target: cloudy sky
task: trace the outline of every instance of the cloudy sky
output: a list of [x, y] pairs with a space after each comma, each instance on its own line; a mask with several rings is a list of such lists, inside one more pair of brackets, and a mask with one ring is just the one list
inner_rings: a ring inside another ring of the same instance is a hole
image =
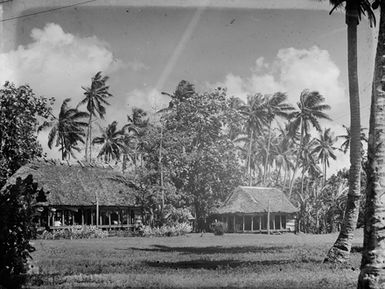
[[[99, 70], [110, 77], [109, 83], [114, 97], [107, 111], [106, 121], [100, 124], [104, 126], [113, 120], [117, 120], [122, 124], [132, 107], [137, 106], [150, 110], [158, 109], [168, 103], [168, 99], [160, 94], [161, 90], [172, 92], [180, 80], [184, 79], [194, 83], [198, 91], [204, 91], [220, 85], [227, 88], [228, 94], [237, 96], [245, 100], [248, 94], [286, 92], [291, 103], [296, 104], [302, 89], [318, 90], [332, 107], [330, 114], [333, 121], [323, 123], [324, 127], [331, 127], [337, 134], [343, 134], [342, 124], [349, 125], [349, 107], [347, 90], [346, 28], [343, 13], [337, 12], [329, 16], [328, 1], [300, 0], [288, 0], [252, 1], [248, 0], [184, 1], [172, 0], [168, 1], [66, 0], [58, 1], [21, 0], [3, 4], [1, 28], [2, 38], [0, 58], [0, 83], [9, 80], [18, 84], [29, 83], [38, 94], [56, 98], [56, 109], [64, 98], [71, 97], [74, 106], [83, 98], [81, 86], [89, 86], [91, 77]], [[368, 127], [371, 77], [376, 33], [369, 26], [368, 21], [364, 20], [359, 27], [359, 70], [363, 127]], [[332, 171], [349, 165], [347, 157], [339, 154], [339, 160], [332, 164]], [[45, 145], [48, 132], [43, 132], [39, 137]], [[49, 156], [57, 157], [59, 153], [46, 149]]]

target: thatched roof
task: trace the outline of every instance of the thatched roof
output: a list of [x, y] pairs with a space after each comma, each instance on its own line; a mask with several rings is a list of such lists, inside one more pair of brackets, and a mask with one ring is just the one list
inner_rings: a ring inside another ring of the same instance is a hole
[[234, 192], [228, 197], [223, 206], [217, 209], [217, 214], [249, 213], [260, 213], [267, 212], [270, 206], [270, 212], [293, 213], [298, 211], [288, 199], [284, 193], [278, 189], [274, 188], [258, 187], [252, 187], [240, 186], [234, 190]]
[[24, 178], [31, 174], [34, 181], [38, 183], [38, 187], [43, 189], [44, 192], [48, 192], [47, 197], [48, 204], [56, 206], [62, 205], [67, 206], [93, 206], [96, 202], [96, 196], [98, 196], [100, 206], [133, 206], [135, 202], [135, 198], [133, 193], [133, 189], [113, 179], [120, 175], [119, 173], [110, 168], [80, 165], [70, 165], [57, 163], [49, 161], [34, 161], [22, 167], [8, 180], [8, 184], [15, 183], [18, 177]]

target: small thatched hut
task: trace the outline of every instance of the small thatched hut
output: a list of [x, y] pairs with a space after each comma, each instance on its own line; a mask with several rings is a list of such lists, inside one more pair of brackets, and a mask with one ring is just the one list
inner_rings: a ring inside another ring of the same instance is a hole
[[222, 206], [217, 209], [217, 213], [222, 222], [227, 223], [227, 232], [270, 232], [295, 231], [295, 215], [298, 210], [288, 199], [283, 192], [275, 188], [257, 187], [252, 187], [240, 186], [233, 191]]
[[17, 177], [24, 178], [31, 174], [38, 187], [46, 193], [47, 201], [44, 207], [44, 213], [40, 221], [40, 225], [54, 229], [75, 225], [95, 225], [102, 228], [115, 228], [130, 227], [134, 222], [136, 217], [140, 216], [140, 207], [135, 205], [135, 197], [132, 188], [116, 180], [116, 177], [120, 175], [111, 168], [107, 168], [80, 164], [78, 165], [69, 165], [52, 161], [34, 161], [20, 168], [10, 179], [7, 183], [15, 183]]

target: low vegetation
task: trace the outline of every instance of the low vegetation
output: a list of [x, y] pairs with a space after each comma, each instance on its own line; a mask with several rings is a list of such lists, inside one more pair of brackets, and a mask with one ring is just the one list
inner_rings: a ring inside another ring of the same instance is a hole
[[64, 229], [52, 231], [53, 232], [46, 231], [42, 232], [38, 237], [40, 239], [52, 240], [61, 239], [84, 239], [99, 238], [103, 238], [108, 237], [108, 232], [101, 229], [99, 229], [95, 226], [73, 226]]
[[249, 234], [226, 234], [222, 236], [216, 236], [212, 233], [196, 234], [166, 238], [124, 238], [116, 237], [86, 240], [36, 240], [34, 245], [37, 250], [33, 253], [32, 274], [29, 286], [33, 288], [98, 288], [172, 288], [233, 287], [282, 288], [353, 288], [358, 277], [360, 257], [360, 250], [362, 243], [362, 230], [355, 234], [351, 259], [347, 264], [322, 264], [325, 253], [336, 238], [335, 234], [314, 235], [300, 234], [269, 235]]

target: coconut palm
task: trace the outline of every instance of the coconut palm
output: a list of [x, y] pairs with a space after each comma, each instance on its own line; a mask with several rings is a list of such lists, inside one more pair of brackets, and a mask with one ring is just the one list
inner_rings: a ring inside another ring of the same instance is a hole
[[295, 150], [294, 143], [291, 138], [285, 132], [283, 136], [282, 133], [278, 138], [277, 142], [272, 147], [271, 153], [276, 167], [278, 168], [278, 174], [277, 178], [281, 177], [281, 170], [283, 169], [284, 174], [282, 183], [285, 188], [287, 178], [290, 172], [294, 168], [293, 159], [293, 155], [295, 154]]
[[286, 103], [287, 95], [283, 93], [279, 92], [271, 96], [272, 97], [267, 97], [265, 106], [266, 106], [268, 117], [268, 136], [266, 152], [266, 157], [264, 165], [263, 185], [267, 184], [266, 183], [267, 167], [269, 159], [271, 139], [272, 125], [273, 120], [278, 116], [287, 119], [289, 118], [289, 111], [295, 110], [290, 104]]
[[369, 129], [368, 154], [367, 179], [367, 183], [365, 209], [364, 241], [361, 265], [361, 269], [358, 281], [358, 288], [362, 289], [366, 288], [371, 289], [385, 288], [385, 270], [384, 263], [385, 253], [384, 249], [385, 245], [384, 233], [385, 221], [385, 213], [384, 190], [383, 185], [385, 182], [384, 165], [385, 161], [385, 131], [384, 127], [385, 111], [385, 73], [384, 69], [385, 61], [385, 1], [378, 0], [373, 3], [373, 8], [380, 7], [380, 13], [379, 30], [375, 63], [374, 76], [372, 90], [372, 96], [370, 122]]
[[240, 98], [232, 96], [229, 100], [229, 110], [232, 115], [231, 117], [232, 121], [228, 124], [228, 136], [230, 140], [235, 141], [242, 133], [242, 128], [239, 124], [242, 122], [241, 116], [239, 113], [239, 108], [244, 104], [243, 102]]
[[112, 160], [118, 160], [121, 154], [124, 150], [124, 143], [123, 139], [124, 131], [117, 129], [117, 123], [115, 120], [104, 129], [100, 127], [101, 135], [93, 139], [92, 144], [97, 144], [102, 145], [97, 157], [100, 158], [104, 158], [104, 162], [108, 162]]
[[[351, 142], [351, 135], [350, 128], [343, 125], [346, 131], [346, 134], [337, 136], [337, 138], [341, 138], [344, 140], [340, 147], [341, 151], [343, 151], [343, 153], [345, 153], [349, 150]], [[361, 128], [361, 132], [360, 136], [361, 142], [361, 152], [363, 155], [364, 147], [364, 143], [367, 143], [368, 141], [364, 131], [365, 129], [366, 128]]]
[[350, 254], [351, 242], [358, 218], [360, 194], [361, 157], [361, 144], [360, 140], [361, 128], [359, 93], [357, 61], [357, 27], [362, 15], [367, 15], [370, 23], [374, 23], [375, 17], [368, 0], [330, 0], [329, 2], [333, 5], [332, 13], [334, 9], [341, 7], [345, 4], [345, 22], [347, 26], [348, 66], [349, 99], [350, 103], [350, 127], [351, 131], [350, 152], [350, 170], [348, 199], [347, 203], [345, 216], [339, 236], [333, 246], [328, 253], [325, 261], [346, 261]]
[[328, 128], [321, 133], [319, 138], [315, 138], [315, 147], [313, 151], [313, 154], [317, 154], [316, 155], [318, 159], [323, 165], [323, 187], [326, 183], [326, 173], [327, 167], [329, 167], [330, 166], [329, 161], [329, 157], [336, 161], [336, 156], [333, 151], [337, 149], [333, 146], [336, 140], [330, 128]]
[[60, 147], [61, 154], [62, 156], [62, 160], [67, 159], [74, 155], [73, 150], [80, 151], [80, 150], [77, 146], [78, 143], [84, 143], [83, 137], [85, 136], [84, 129], [88, 124], [82, 120], [90, 115], [88, 113], [77, 110], [77, 109], [68, 107], [68, 103], [70, 100], [70, 98], [66, 98], [63, 102], [60, 109], [59, 115], [54, 125], [49, 133], [48, 138], [48, 145], [51, 150], [53, 143], [56, 138], [56, 147]]
[[103, 77], [101, 72], [98, 72], [91, 80], [91, 87], [82, 87], [84, 91], [85, 98], [80, 102], [78, 106], [82, 105], [86, 105], [89, 115], [87, 135], [86, 141], [85, 152], [85, 159], [91, 161], [92, 149], [92, 117], [98, 117], [103, 119], [106, 112], [105, 106], [110, 104], [105, 100], [112, 96], [106, 83], [108, 79], [108, 75]]
[[305, 136], [309, 135], [311, 126], [320, 132], [321, 130], [320, 120], [325, 119], [330, 120], [330, 118], [324, 111], [330, 109], [330, 106], [324, 103], [325, 100], [323, 96], [316, 91], [310, 91], [306, 89], [301, 92], [300, 100], [297, 104], [299, 110], [290, 113], [289, 117], [291, 120], [289, 127], [290, 134], [295, 138], [299, 129], [299, 149], [297, 155], [297, 163], [294, 170], [289, 190], [289, 197], [291, 194], [293, 185], [295, 177], [296, 172], [300, 164], [301, 160], [301, 153], [303, 149], [304, 140]]
[[309, 176], [313, 176], [315, 178], [319, 176], [320, 172], [320, 170], [317, 164], [317, 159], [315, 153], [316, 144], [316, 140], [315, 139], [311, 139], [309, 134], [308, 134], [303, 138], [303, 142], [300, 153], [300, 163], [302, 168], [301, 179], [301, 195], [303, 195], [304, 185], [304, 179], [306, 172]]
[[248, 95], [247, 104], [239, 107], [240, 113], [244, 116], [245, 120], [244, 131], [248, 138], [249, 149], [248, 152], [247, 163], [249, 178], [249, 186], [251, 186], [252, 179], [251, 172], [251, 168], [252, 148], [256, 135], [261, 132], [268, 122], [268, 117], [269, 115], [266, 109], [266, 101], [265, 97], [261, 94], [257, 94], [249, 96]]
[[125, 168], [129, 158], [133, 162], [136, 167], [137, 160], [138, 156], [138, 152], [140, 144], [140, 140], [144, 135], [149, 124], [149, 119], [147, 116], [147, 112], [140, 108], [135, 108], [135, 106], [132, 110], [131, 115], [127, 115], [127, 123], [123, 126], [124, 134], [124, 138], [125, 148], [123, 156], [123, 164]]

